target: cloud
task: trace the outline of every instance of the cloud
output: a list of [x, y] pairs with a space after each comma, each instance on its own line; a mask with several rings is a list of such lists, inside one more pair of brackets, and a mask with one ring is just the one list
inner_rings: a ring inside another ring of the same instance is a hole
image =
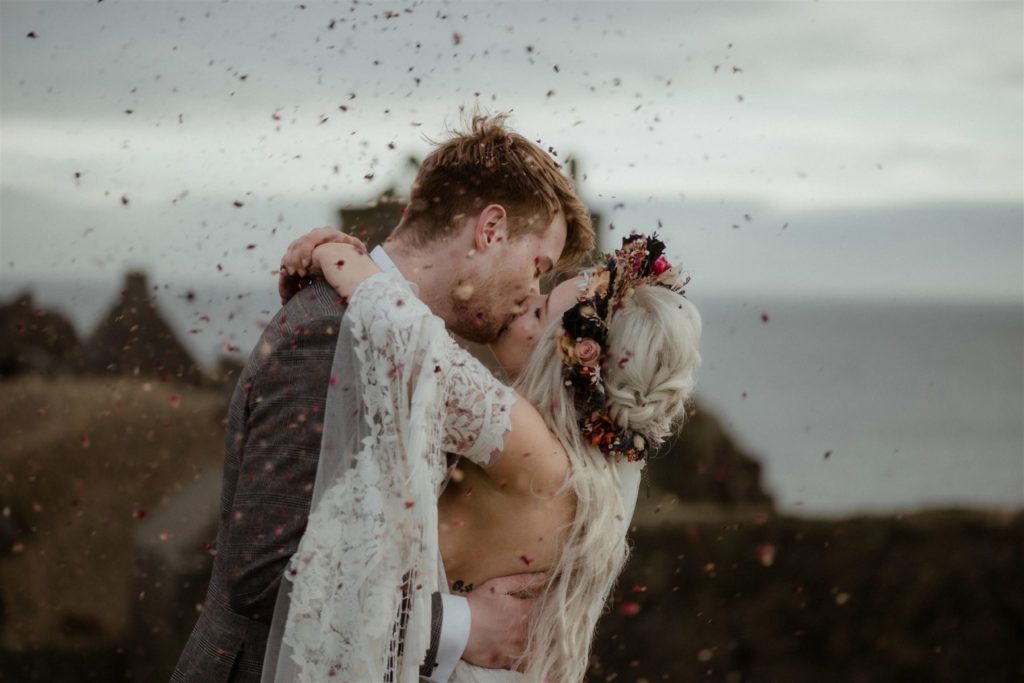
[[[607, 3], [394, 5], [389, 16], [380, 5], [349, 6], [231, 3], [104, 3], [96, 5], [3, 4], [2, 165], [5, 227], [38, 239], [68, 222], [109, 232], [111, 246], [97, 247], [99, 263], [126, 254], [117, 240], [136, 239], [136, 255], [159, 261], [162, 230], [194, 231], [182, 249], [208, 238], [227, 253], [255, 230], [290, 224], [302, 229], [333, 220], [339, 203], [367, 201], [389, 186], [408, 187], [407, 158], [422, 157], [463, 105], [513, 112], [513, 125], [564, 159], [580, 159], [581, 191], [590, 200], [621, 196], [773, 206], [781, 212], [890, 206], [938, 201], [1021, 203], [1024, 148], [1019, 3]], [[30, 241], [4, 236], [5, 258], [32, 261]]]

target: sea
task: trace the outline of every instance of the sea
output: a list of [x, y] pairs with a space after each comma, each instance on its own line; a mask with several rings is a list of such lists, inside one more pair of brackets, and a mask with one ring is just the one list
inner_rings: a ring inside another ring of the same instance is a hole
[[[965, 507], [1007, 510], [1024, 508], [1024, 305], [1018, 302], [957, 302], [837, 297], [798, 297], [736, 292], [688, 294], [702, 313], [704, 324], [698, 398], [720, 418], [743, 448], [763, 464], [764, 485], [783, 512], [799, 515], [898, 514], [924, 508]], [[219, 355], [244, 356], [253, 348], [261, 330], [279, 306], [270, 278], [255, 287], [156, 285], [155, 302], [175, 332], [203, 366], [212, 367]], [[0, 302], [30, 288], [35, 306], [57, 310], [72, 320], [82, 338], [88, 336], [118, 297], [122, 282], [0, 280]]]

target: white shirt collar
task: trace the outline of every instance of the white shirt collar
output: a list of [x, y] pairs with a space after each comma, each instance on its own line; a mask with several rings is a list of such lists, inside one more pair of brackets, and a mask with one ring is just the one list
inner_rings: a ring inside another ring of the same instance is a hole
[[412, 289], [415, 295], [419, 297], [419, 289], [417, 285], [409, 280], [404, 276], [384, 249], [382, 245], [377, 245], [368, 255], [382, 271], [401, 277]]

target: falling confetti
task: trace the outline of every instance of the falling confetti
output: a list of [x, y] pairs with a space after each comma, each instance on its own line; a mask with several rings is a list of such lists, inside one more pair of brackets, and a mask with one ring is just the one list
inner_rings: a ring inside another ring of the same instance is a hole
[[640, 613], [642, 607], [636, 602], [625, 602], [619, 606], [618, 613], [622, 616], [632, 617]]
[[776, 555], [776, 547], [772, 544], [762, 544], [757, 546], [756, 551], [757, 559], [763, 566], [768, 567], [772, 566], [774, 563]]

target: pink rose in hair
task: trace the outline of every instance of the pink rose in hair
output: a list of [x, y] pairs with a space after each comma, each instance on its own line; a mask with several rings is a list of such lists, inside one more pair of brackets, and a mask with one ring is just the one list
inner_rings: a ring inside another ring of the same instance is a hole
[[671, 269], [671, 266], [668, 261], [664, 256], [660, 256], [652, 265], [652, 270], [655, 275], [660, 275], [666, 271]]
[[574, 349], [574, 355], [578, 363], [585, 366], [592, 367], [596, 367], [601, 354], [601, 346], [593, 339], [587, 337], [576, 342]]

